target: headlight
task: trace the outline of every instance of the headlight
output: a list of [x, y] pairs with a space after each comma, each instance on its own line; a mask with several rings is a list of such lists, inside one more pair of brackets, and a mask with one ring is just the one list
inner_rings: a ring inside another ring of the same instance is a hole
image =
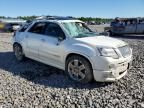
[[119, 57], [115, 50], [112, 48], [98, 48], [98, 50], [101, 56], [110, 57], [115, 58], [113, 59], [118, 59]]

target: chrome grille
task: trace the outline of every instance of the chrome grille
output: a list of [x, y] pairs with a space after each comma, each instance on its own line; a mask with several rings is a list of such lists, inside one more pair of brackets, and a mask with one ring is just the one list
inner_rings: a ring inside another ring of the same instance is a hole
[[127, 57], [131, 55], [131, 49], [128, 45], [126, 46], [120, 47], [118, 48], [121, 53], [123, 57]]

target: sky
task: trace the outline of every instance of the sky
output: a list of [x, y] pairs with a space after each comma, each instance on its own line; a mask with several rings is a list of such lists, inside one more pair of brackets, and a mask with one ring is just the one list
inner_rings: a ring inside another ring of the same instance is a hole
[[44, 15], [50, 15], [65, 16], [84, 17], [97, 17], [106, 18], [125, 17], [144, 17], [144, 0], [0, 0], [0, 16], [9, 16], [11, 17], [24, 16], [39, 15], [37, 16]]

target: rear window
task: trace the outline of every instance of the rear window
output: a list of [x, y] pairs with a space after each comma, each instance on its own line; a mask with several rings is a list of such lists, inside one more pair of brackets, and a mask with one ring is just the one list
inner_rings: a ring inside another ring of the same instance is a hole
[[144, 19], [140, 19], [142, 20], [139, 20], [139, 24], [144, 24]]

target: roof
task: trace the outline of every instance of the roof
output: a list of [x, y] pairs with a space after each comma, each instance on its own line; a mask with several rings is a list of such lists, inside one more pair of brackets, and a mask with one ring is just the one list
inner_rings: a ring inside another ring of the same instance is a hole
[[115, 20], [135, 20], [144, 19], [144, 18], [140, 17], [132, 18], [122, 18], [116, 17]]
[[73, 22], [83, 22], [79, 20], [48, 20], [44, 19], [42, 20], [36, 20], [33, 22], [56, 22], [63, 23], [66, 22], [64, 23]]
[[43, 16], [36, 18], [35, 21], [43, 21], [56, 22], [82, 22], [82, 21], [75, 19], [77, 18], [69, 17], [63, 17], [59, 16], [61, 17], [57, 16]]
[[36, 20], [41, 20], [45, 19], [54, 20], [69, 20], [76, 19], [76, 18], [68, 16], [67, 17], [59, 16], [39, 16], [41, 17], [37, 17]]

